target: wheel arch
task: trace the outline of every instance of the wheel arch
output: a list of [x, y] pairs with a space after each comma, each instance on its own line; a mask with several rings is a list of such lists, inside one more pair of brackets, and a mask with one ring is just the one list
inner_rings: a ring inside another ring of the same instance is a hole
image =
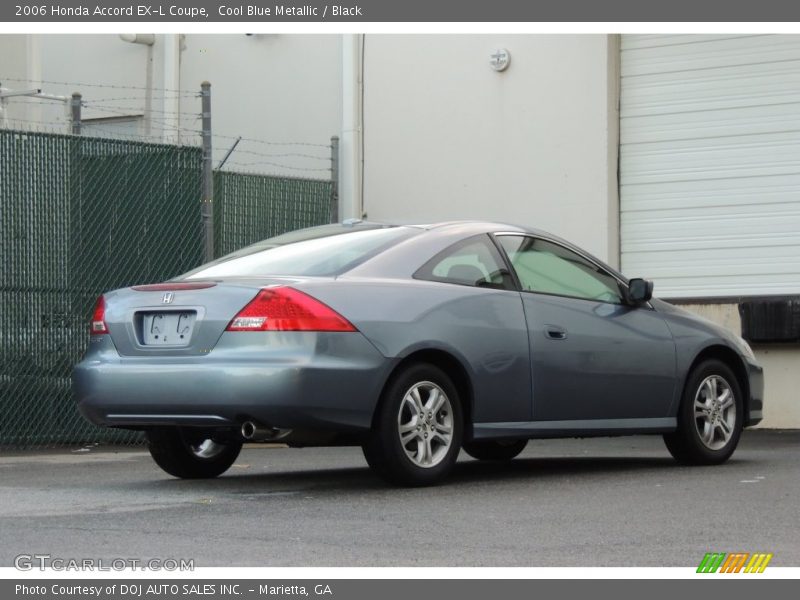
[[472, 433], [471, 429], [474, 397], [472, 381], [467, 370], [461, 360], [452, 353], [438, 348], [423, 348], [414, 350], [402, 358], [389, 373], [381, 389], [379, 399], [373, 414], [372, 423], [373, 428], [381, 406], [384, 401], [386, 389], [395, 377], [410, 365], [422, 363], [432, 364], [442, 370], [450, 379], [458, 392], [461, 403], [465, 439], [471, 439]]
[[746, 367], [743, 361], [737, 352], [728, 346], [719, 343], [715, 343], [702, 349], [696, 356], [687, 370], [684, 379], [681, 397], [681, 400], [685, 394], [686, 388], [690, 376], [697, 366], [706, 360], [713, 359], [719, 360], [732, 369], [743, 396], [743, 411], [745, 422], [749, 413], [750, 405], [750, 393], [749, 380]]

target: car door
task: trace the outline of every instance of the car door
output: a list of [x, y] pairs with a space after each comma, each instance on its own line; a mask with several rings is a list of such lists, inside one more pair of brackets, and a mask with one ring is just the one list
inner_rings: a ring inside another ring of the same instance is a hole
[[534, 421], [652, 418], [666, 417], [673, 399], [675, 380], [675, 347], [671, 333], [661, 316], [648, 305], [630, 306], [623, 299], [619, 280], [597, 263], [554, 241], [530, 235], [500, 234], [496, 236], [519, 280], [528, 329], [531, 363]]

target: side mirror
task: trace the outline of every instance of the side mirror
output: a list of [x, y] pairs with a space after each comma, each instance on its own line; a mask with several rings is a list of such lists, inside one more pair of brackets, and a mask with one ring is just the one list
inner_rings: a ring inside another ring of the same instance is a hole
[[629, 280], [627, 299], [630, 304], [636, 305], [644, 303], [648, 301], [652, 298], [653, 289], [654, 285], [652, 281], [639, 278]]

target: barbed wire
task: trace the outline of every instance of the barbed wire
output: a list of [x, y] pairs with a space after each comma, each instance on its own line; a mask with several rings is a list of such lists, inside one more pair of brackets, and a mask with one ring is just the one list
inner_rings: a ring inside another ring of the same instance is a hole
[[253, 138], [248, 138], [234, 135], [220, 134], [211, 134], [215, 138], [236, 140], [240, 138], [243, 141], [272, 146], [300, 146], [311, 147], [326, 148], [330, 149], [330, 144], [325, 144], [302, 142], [279, 142], [260, 140]]
[[278, 158], [291, 157], [302, 158], [320, 161], [331, 162], [331, 156], [323, 157], [300, 153], [295, 153], [291, 152], [278, 154], [270, 153], [261, 153], [249, 150], [240, 149], [237, 147], [234, 151], [234, 155], [244, 154], [266, 158]]
[[[183, 135], [202, 136], [202, 130], [178, 126], [165, 120], [150, 116], [149, 122], [156, 125], [161, 134], [133, 134], [105, 128], [92, 118], [86, 118], [82, 120], [83, 126], [91, 128], [91, 132], [102, 132], [115, 136], [122, 136], [139, 141], [151, 141], [155, 138], [162, 137], [164, 133], [174, 133], [176, 137]], [[252, 150], [238, 148], [234, 151], [235, 155], [245, 155], [267, 159], [280, 158], [298, 158], [326, 162], [331, 162], [331, 156], [320, 156], [298, 152], [269, 153], [259, 152]], [[282, 164], [269, 160], [260, 161], [256, 160], [246, 162], [238, 161], [225, 163], [246, 166], [257, 166], [263, 164], [285, 169], [301, 171], [328, 171], [329, 167], [318, 168], [306, 167], [298, 167]], [[70, 121], [66, 119], [59, 121], [43, 121], [8, 117], [8, 122], [32, 124], [45, 128], [56, 130], [70, 127]], [[301, 142], [274, 142], [243, 137], [242, 141], [268, 146], [288, 147], [293, 146], [313, 147], [330, 149], [330, 145], [305, 143]], [[132, 118], [143, 121], [144, 115], [140, 113], [122, 112], [112, 109], [93, 107], [95, 109], [115, 116]], [[236, 139], [232, 136], [213, 134], [211, 138]], [[196, 121], [200, 119], [199, 113], [190, 113]]]
[[[148, 118], [147, 113], [137, 112], [132, 111], [124, 112], [96, 107], [91, 107], [95, 110], [112, 115], [108, 118], [120, 117], [121, 118], [129, 117], [144, 120], [146, 117], [150, 123], [155, 123], [161, 125], [162, 129], [185, 133], [190, 133], [194, 135], [201, 135], [202, 131], [197, 129], [193, 129], [174, 124], [164, 119], [160, 119], [152, 116]], [[187, 116], [195, 116], [194, 121], [201, 119], [199, 113], [191, 113]], [[83, 123], [90, 123], [94, 120], [91, 117], [82, 119]]]
[[[267, 177], [276, 178], [284, 180], [307, 181], [322, 182], [328, 182], [331, 180], [325, 177], [312, 175], [305, 176], [295, 175], [291, 175], [286, 173], [258, 171], [250, 169], [242, 169], [234, 171], [230, 171], [225, 168], [221, 169], [214, 168], [214, 174], [234, 175], [232, 176], [243, 175], [257, 177]], [[225, 167], [232, 163], [228, 162]]]
[[172, 100], [184, 98], [200, 98], [199, 92], [194, 94], [182, 94], [170, 96], [161, 95], [155, 96], [151, 95], [147, 96], [106, 97], [102, 98], [94, 98], [84, 101], [97, 102], [111, 102], [135, 100], [147, 100], [148, 98], [152, 100]]
[[[194, 147], [199, 145], [199, 140], [188, 138], [175, 133], [169, 132], [149, 135], [124, 133], [116, 130], [91, 125], [88, 132], [84, 131], [76, 137], [106, 137], [111, 140], [116, 139], [124, 141], [134, 141], [152, 144], [190, 146]], [[105, 133], [107, 136], [94, 136], [95, 132]]]
[[[97, 104], [93, 101], [82, 102], [82, 107], [99, 110], [103, 110], [109, 112], [116, 110], [119, 111], [126, 111], [135, 110], [134, 107], [115, 106], [109, 105]], [[151, 108], [146, 110], [142, 109], [142, 113], [153, 113], [169, 115], [201, 116], [202, 113], [198, 112], [182, 111], [167, 111]]]
[[[132, 141], [155, 144], [168, 144], [192, 146], [196, 146], [199, 140], [180, 136], [177, 132], [173, 135], [168, 131], [149, 135], [128, 133], [102, 127], [94, 124], [90, 121], [84, 123], [90, 131], [84, 131], [80, 134], [71, 134], [69, 121], [57, 122], [49, 122], [25, 119], [8, 118], [9, 127], [0, 129], [18, 131], [22, 133], [44, 133], [71, 136], [78, 138], [83, 137], [102, 137], [93, 135], [97, 133], [105, 133], [108, 140]], [[26, 124], [20, 128], [18, 124]], [[188, 141], [195, 143], [186, 143]], [[36, 127], [28, 127], [32, 125]]]
[[[4, 103], [31, 106], [43, 106], [42, 102], [59, 103], [63, 106], [67, 106], [67, 104], [64, 100], [48, 97], [45, 98], [32, 96], [30, 97], [10, 97], [4, 99]], [[33, 100], [37, 100], [41, 102], [31, 102]]]
[[0, 76], [0, 82], [10, 81], [24, 83], [38, 83], [52, 85], [57, 85], [112, 89], [138, 90], [145, 91], [155, 91], [176, 94], [184, 94], [188, 97], [197, 96], [199, 92], [194, 93], [179, 89], [161, 88], [137, 86], [112, 84], [104, 84], [81, 82], [73, 82], [49, 80], [20, 78], [6, 77]]
[[128, 134], [114, 130], [92, 125], [90, 132], [82, 132], [78, 137], [84, 136], [88, 137], [92, 137], [95, 132], [105, 133], [108, 139], [119, 139], [125, 141], [134, 141], [152, 144], [187, 146], [195, 147], [199, 145], [199, 141], [176, 134], [165, 133], [148, 135], [140, 134]]
[[303, 172], [330, 172], [330, 167], [324, 168], [300, 167], [296, 167], [273, 162], [271, 161], [253, 161], [249, 162], [231, 161], [230, 160], [225, 163], [225, 167], [232, 165], [244, 167], [254, 167], [267, 165], [268, 166], [294, 171]]
[[159, 119], [150, 117], [150, 123], [155, 123], [161, 125], [165, 129], [182, 133], [190, 133], [198, 136], [202, 135], [202, 130], [186, 128], [184, 127], [176, 126], [164, 120]]
[[[30, 132], [51, 133], [65, 135], [65, 127], [69, 127], [69, 121], [57, 122], [48, 122], [33, 120], [8, 117], [5, 119], [8, 125], [22, 123], [28, 125], [36, 125], [39, 129], [30, 131]], [[26, 132], [25, 127], [21, 128], [9, 126], [1, 128], [4, 130], [12, 130]]]

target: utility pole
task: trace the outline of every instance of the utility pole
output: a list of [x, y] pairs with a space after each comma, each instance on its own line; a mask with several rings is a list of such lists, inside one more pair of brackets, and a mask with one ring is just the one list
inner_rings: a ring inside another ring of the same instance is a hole
[[81, 115], [82, 95], [77, 92], [73, 92], [71, 99], [71, 133], [74, 135], [81, 135]]
[[204, 261], [208, 262], [214, 259], [213, 189], [212, 145], [211, 122], [211, 84], [205, 80], [201, 85], [202, 141], [202, 186], [201, 215], [203, 227]]
[[331, 223], [335, 223], [339, 221], [339, 136], [331, 136], [331, 175], [332, 187], [331, 210], [330, 219]]

